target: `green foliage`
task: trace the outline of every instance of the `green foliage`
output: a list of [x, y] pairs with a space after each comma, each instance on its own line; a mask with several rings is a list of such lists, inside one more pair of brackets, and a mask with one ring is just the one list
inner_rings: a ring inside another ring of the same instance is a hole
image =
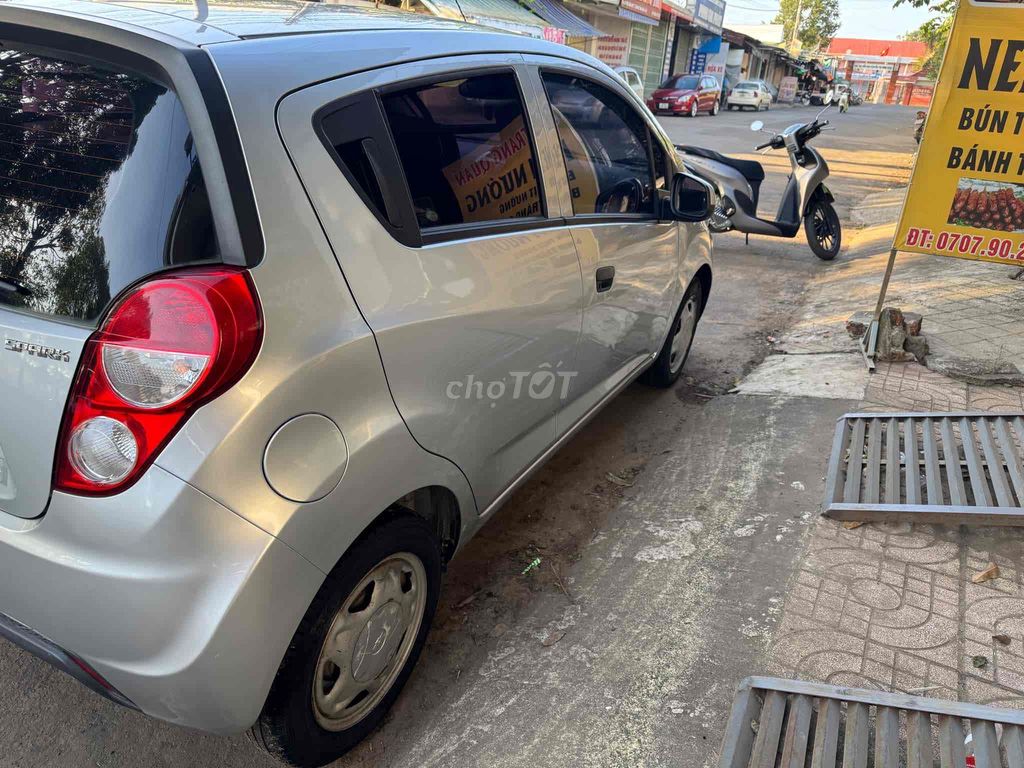
[[784, 25], [784, 39], [787, 43], [793, 40], [795, 28], [796, 35], [805, 50], [812, 51], [827, 48], [840, 26], [840, 17], [839, 0], [781, 0], [779, 12], [773, 22]]
[[906, 35], [906, 39], [919, 41], [928, 44], [931, 53], [922, 66], [926, 77], [937, 78], [950, 33], [957, 4], [957, 0], [940, 0], [934, 3], [927, 0], [896, 0], [894, 5], [898, 6], [905, 3], [918, 7], [926, 7], [935, 14], [919, 27]]

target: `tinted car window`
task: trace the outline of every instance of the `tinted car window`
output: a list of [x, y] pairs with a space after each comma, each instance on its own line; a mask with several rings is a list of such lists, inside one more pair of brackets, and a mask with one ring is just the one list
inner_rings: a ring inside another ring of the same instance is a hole
[[638, 113], [616, 94], [588, 80], [559, 73], [543, 73], [543, 79], [562, 148], [575, 214], [623, 214], [652, 213], [654, 209], [653, 177], [648, 150], [648, 135], [646, 125]]
[[485, 222], [544, 215], [535, 157], [515, 77], [509, 72], [449, 80], [390, 93], [382, 96], [382, 104], [404, 170], [419, 225], [424, 228], [467, 223]]
[[216, 258], [217, 248], [206, 190], [184, 112], [175, 94], [159, 84], [131, 73], [44, 57], [8, 48], [0, 54], [0, 305], [77, 321], [94, 322], [118, 291], [142, 277], [166, 266]]
[[699, 79], [697, 76], [674, 76], [669, 78], [659, 87], [663, 89], [694, 90], [698, 87]]

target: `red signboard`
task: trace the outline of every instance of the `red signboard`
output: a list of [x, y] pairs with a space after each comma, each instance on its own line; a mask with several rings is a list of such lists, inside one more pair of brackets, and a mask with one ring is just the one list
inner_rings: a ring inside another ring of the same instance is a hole
[[620, 0], [620, 8], [629, 11], [642, 15], [655, 20], [660, 20], [661, 12], [661, 0]]
[[566, 33], [564, 29], [549, 26], [543, 28], [543, 38], [548, 41], [563, 44], [565, 43]]

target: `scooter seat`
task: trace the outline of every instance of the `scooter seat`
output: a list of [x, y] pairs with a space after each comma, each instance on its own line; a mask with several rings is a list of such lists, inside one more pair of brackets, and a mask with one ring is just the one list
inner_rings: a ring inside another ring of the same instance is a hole
[[684, 153], [700, 157], [724, 164], [738, 170], [749, 182], [762, 182], [765, 178], [765, 172], [761, 164], [755, 161], [751, 161], [735, 159], [709, 149], [686, 145], [677, 145], [677, 149]]

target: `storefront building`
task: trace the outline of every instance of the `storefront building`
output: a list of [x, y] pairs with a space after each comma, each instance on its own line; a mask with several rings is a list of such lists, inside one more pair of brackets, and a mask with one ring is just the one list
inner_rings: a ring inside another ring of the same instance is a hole
[[724, 81], [729, 46], [722, 41], [725, 0], [664, 0], [663, 7], [672, 23], [668, 54], [662, 75], [679, 74], [707, 74], [715, 76], [720, 83]]
[[[920, 62], [926, 58], [929, 52], [926, 44], [918, 41], [835, 38], [828, 49], [828, 55], [835, 59], [837, 76], [849, 81], [853, 91], [876, 103], [907, 103], [921, 67]], [[922, 88], [921, 99], [925, 98]]]
[[600, 32], [600, 37], [584, 40], [570, 40], [569, 44], [591, 54], [613, 68], [630, 67], [636, 70], [643, 83], [645, 93], [649, 93], [660, 85], [664, 69], [669, 23], [663, 16], [660, 0], [617, 0], [610, 2], [601, 1], [595, 2], [574, 2], [567, 5], [588, 24]]

